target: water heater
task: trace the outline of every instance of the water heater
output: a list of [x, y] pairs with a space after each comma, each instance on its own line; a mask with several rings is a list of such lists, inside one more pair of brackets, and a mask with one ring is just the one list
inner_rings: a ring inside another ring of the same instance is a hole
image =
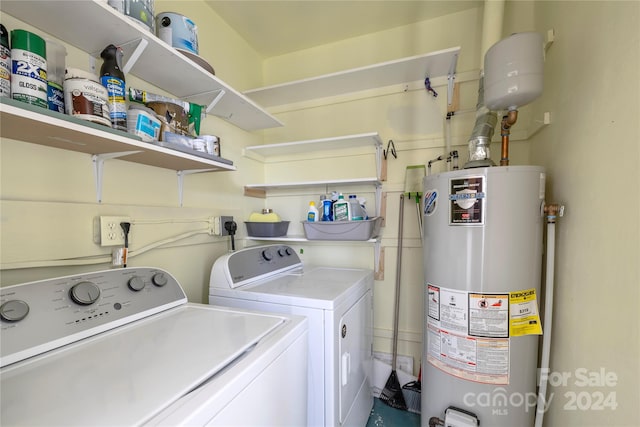
[[431, 417], [445, 418], [445, 414], [459, 421], [450, 425], [475, 425], [508, 427], [533, 425], [536, 409], [536, 382], [538, 351], [538, 338], [541, 331], [537, 300], [540, 292], [542, 252], [543, 208], [545, 184], [544, 168], [535, 166], [507, 166], [459, 170], [424, 177], [423, 184], [424, 298], [425, 310], [422, 397], [422, 427], [428, 426]]

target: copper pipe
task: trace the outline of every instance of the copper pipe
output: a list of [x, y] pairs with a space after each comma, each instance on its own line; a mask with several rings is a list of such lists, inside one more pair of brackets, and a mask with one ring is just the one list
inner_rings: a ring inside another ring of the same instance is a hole
[[501, 134], [502, 140], [501, 151], [501, 155], [500, 166], [509, 166], [509, 141], [510, 129], [512, 125], [516, 123], [518, 114], [518, 110], [509, 110], [507, 114], [503, 116], [501, 124]]

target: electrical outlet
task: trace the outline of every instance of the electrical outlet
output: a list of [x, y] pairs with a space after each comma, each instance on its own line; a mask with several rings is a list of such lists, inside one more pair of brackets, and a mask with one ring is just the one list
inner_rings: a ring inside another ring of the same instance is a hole
[[222, 216], [220, 217], [221, 229], [221, 236], [225, 236], [229, 235], [229, 233], [224, 226], [225, 223], [233, 221], [233, 216]]
[[213, 229], [212, 234], [218, 236], [226, 236], [230, 234], [224, 227], [225, 222], [233, 221], [233, 216], [218, 216], [213, 218]]
[[[99, 242], [101, 246], [120, 246], [124, 245], [124, 232], [119, 224], [122, 222], [131, 222], [130, 217], [120, 216], [99, 216], [99, 232], [100, 240]], [[129, 235], [129, 243], [131, 240], [131, 235]]]

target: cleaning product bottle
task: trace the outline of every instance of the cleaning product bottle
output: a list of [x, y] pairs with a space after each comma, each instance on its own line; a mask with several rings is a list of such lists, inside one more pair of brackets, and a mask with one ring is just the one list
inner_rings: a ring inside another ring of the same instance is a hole
[[350, 213], [349, 220], [365, 220], [364, 215], [362, 207], [360, 203], [355, 194], [351, 194], [353, 195], [349, 195], [349, 203]]
[[350, 217], [349, 201], [345, 200], [343, 194], [339, 193], [338, 199], [333, 205], [333, 215], [334, 221], [348, 221]]
[[321, 221], [332, 221], [333, 219], [333, 212], [332, 207], [333, 203], [332, 200], [325, 195], [321, 195], [321, 204], [322, 210]]
[[319, 213], [315, 205], [314, 201], [309, 202], [309, 206], [307, 214], [307, 221], [310, 222], [315, 222], [319, 221]]
[[123, 53], [122, 49], [110, 44], [99, 54], [104, 61], [100, 69], [101, 83], [107, 90], [108, 94], [110, 113], [110, 118], [113, 128], [118, 130], [127, 131], [127, 113], [125, 100], [126, 96], [125, 77], [121, 68]]
[[0, 26], [0, 96], [7, 97], [11, 97], [11, 80], [12, 64], [9, 37], [7, 30], [1, 23]]

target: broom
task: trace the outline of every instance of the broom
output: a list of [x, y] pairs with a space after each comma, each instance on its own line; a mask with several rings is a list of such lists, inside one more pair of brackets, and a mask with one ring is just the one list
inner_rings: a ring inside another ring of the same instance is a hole
[[404, 203], [404, 192], [400, 196], [399, 221], [398, 239], [396, 281], [394, 316], [393, 344], [392, 359], [392, 371], [380, 395], [380, 399], [386, 404], [394, 408], [399, 409], [406, 410], [407, 406], [403, 394], [396, 371], [397, 355], [398, 333], [400, 292], [401, 264], [402, 256]]

